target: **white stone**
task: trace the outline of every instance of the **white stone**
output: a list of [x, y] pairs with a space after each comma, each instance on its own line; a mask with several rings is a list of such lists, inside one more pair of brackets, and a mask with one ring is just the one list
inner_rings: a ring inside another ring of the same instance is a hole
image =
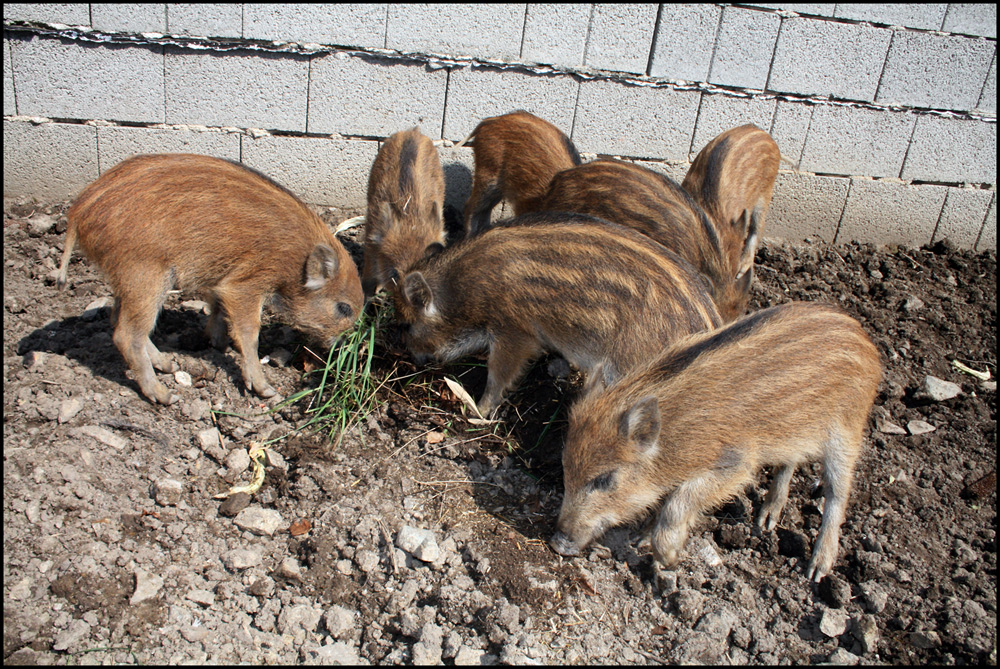
[[828, 609], [822, 614], [819, 625], [820, 630], [825, 636], [833, 638], [839, 637], [846, 629], [847, 619], [847, 613], [839, 609]]
[[954, 398], [963, 392], [958, 384], [940, 379], [931, 375], [927, 375], [924, 380], [924, 383], [918, 395], [920, 397], [925, 397], [935, 402], [939, 402]]
[[136, 585], [134, 593], [130, 600], [130, 604], [135, 605], [143, 601], [149, 600], [156, 596], [163, 585], [164, 581], [162, 577], [152, 575], [137, 567], [135, 573]]
[[127, 443], [123, 438], [119, 437], [105, 428], [90, 425], [92, 426], [83, 426], [74, 430], [73, 433], [77, 435], [85, 435], [90, 436], [104, 444], [112, 447], [120, 451], [124, 449]]
[[72, 398], [61, 403], [57, 419], [60, 424], [66, 423], [77, 415], [82, 410], [83, 406], [82, 401], [76, 398]]
[[255, 534], [271, 536], [282, 526], [284, 521], [278, 511], [255, 506], [246, 508], [239, 512], [235, 518], [234, 523], [241, 528]]
[[924, 421], [918, 420], [912, 420], [907, 423], [907, 429], [911, 435], [919, 435], [929, 433], [935, 431], [936, 427]]

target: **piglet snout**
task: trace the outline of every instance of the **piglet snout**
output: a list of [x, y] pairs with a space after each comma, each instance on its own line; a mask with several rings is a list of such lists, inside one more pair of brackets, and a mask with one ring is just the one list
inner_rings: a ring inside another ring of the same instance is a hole
[[550, 541], [550, 545], [556, 553], [567, 557], [579, 555], [580, 551], [580, 547], [567, 536], [560, 531], [557, 531]]

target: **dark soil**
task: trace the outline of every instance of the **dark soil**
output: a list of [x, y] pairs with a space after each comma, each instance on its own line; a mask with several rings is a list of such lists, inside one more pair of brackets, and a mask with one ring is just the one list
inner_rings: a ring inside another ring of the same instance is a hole
[[[885, 368], [832, 574], [817, 587], [803, 575], [821, 520], [817, 465], [800, 468], [780, 524], [773, 533], [757, 531], [752, 521], [771, 474], [696, 526], [677, 572], [656, 569], [638, 527], [613, 529], [581, 557], [565, 560], [548, 549], [562, 494], [560, 455], [567, 411], [580, 389], [579, 373], [564, 374], [553, 356], [540, 359], [503, 407], [499, 425], [470, 426], [442, 377], [450, 373], [477, 398], [486, 380], [481, 358], [444, 368], [414, 368], [391, 326], [376, 347], [375, 374], [389, 380], [380, 392], [378, 409], [335, 443], [313, 432], [292, 433], [308, 405], [304, 402], [271, 413], [243, 387], [236, 352], [211, 349], [195, 295], [170, 296], [153, 339], [191, 375], [191, 387], [159, 375], [182, 399], [169, 407], [154, 406], [141, 396], [112, 340], [107, 308], [83, 312], [110, 292], [94, 266], [78, 254], [69, 268], [69, 290], [59, 293], [47, 278], [63, 251], [65, 204], [46, 206], [6, 202], [4, 223], [4, 663], [354, 662], [387, 663], [785, 663], [996, 664], [996, 501], [995, 380], [983, 381], [955, 370], [952, 361], [996, 375], [996, 253], [955, 250], [944, 242], [920, 249], [766, 243], [760, 248], [751, 310], [795, 300], [837, 302], [861, 322], [881, 351]], [[279, 511], [282, 523], [271, 536], [241, 529], [214, 495], [251, 477], [239, 449], [286, 434], [274, 447], [283, 456], [249, 507]], [[270, 381], [286, 396], [316, 383], [314, 359], [295, 332], [268, 318], [259, 346]], [[961, 395], [936, 403], [919, 393], [928, 374], [961, 385]], [[397, 548], [403, 526], [430, 530], [436, 554]], [[180, 482], [179, 501], [158, 496], [168, 480]], [[214, 426], [222, 434], [222, 446], [198, 437]], [[929, 423], [934, 431], [910, 435], [911, 420]], [[355, 212], [323, 212], [331, 224]], [[357, 255], [356, 229], [344, 241]]]

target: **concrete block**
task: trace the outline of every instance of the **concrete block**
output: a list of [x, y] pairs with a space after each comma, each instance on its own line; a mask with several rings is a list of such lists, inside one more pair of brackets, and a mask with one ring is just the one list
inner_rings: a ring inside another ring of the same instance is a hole
[[996, 123], [968, 119], [948, 118], [925, 115], [918, 118], [901, 176], [904, 180], [916, 180], [975, 183], [996, 183]]
[[418, 124], [423, 133], [435, 140], [441, 137], [448, 73], [445, 69], [431, 70], [423, 63], [384, 60], [371, 56], [340, 52], [312, 60], [310, 79], [309, 132], [385, 137]]
[[912, 113], [881, 111], [841, 106], [819, 105], [814, 110], [801, 161], [801, 169], [805, 171], [853, 176], [899, 177], [916, 118]]
[[656, 34], [650, 70], [652, 76], [689, 81], [707, 81], [722, 11], [720, 7], [710, 4], [683, 5], [665, 4], [661, 6], [658, 28]]
[[899, 104], [927, 108], [968, 110], [976, 107], [995, 52], [995, 44], [984, 39], [901, 31], [895, 33], [890, 47], [876, 98], [878, 103]]
[[18, 21], [65, 24], [75, 26], [91, 26], [90, 4], [22, 3], [4, 3], [3, 14], [4, 21]]
[[167, 31], [172, 34], [176, 34], [207, 37], [221, 37], [238, 38], [243, 36], [243, 8], [236, 4], [167, 4]]
[[12, 59], [10, 42], [4, 39], [4, 56], [3, 60], [4, 80], [3, 105], [3, 111], [4, 115], [17, 115], [14, 86], [13, 82]]
[[709, 81], [721, 85], [760, 89], [765, 87], [782, 18], [775, 14], [730, 6], [723, 10]]
[[163, 47], [94, 44], [32, 36], [26, 39], [14, 38], [10, 40], [19, 113], [26, 115], [82, 119], [102, 119], [119, 121], [164, 122]]
[[908, 4], [898, 3], [838, 3], [834, 16], [846, 19], [928, 30], [940, 30], [949, 4], [915, 3]]
[[386, 38], [386, 48], [402, 51], [480, 57], [513, 61], [519, 59], [526, 9], [526, 4], [471, 4], [443, 3], [439, 4], [389, 4]]
[[378, 143], [374, 141], [333, 139], [308, 137], [266, 136], [255, 139], [242, 135], [242, 162], [260, 171], [289, 189], [307, 203], [351, 209], [365, 210], [367, 183], [370, 169], [378, 150]]
[[589, 27], [592, 5], [573, 3], [571, 4], [528, 4], [521, 50], [521, 59], [528, 62], [540, 63], [575, 68], [583, 64], [584, 54]]
[[98, 165], [96, 127], [72, 124], [44, 123], [36, 126], [30, 122], [4, 119], [4, 197], [30, 196], [46, 202], [57, 202], [71, 199], [83, 188], [98, 177]]
[[656, 4], [594, 4], [585, 58], [585, 65], [598, 69], [646, 74], [656, 21], [657, 9]]
[[997, 246], [996, 241], [996, 230], [997, 226], [996, 217], [996, 192], [993, 190], [993, 197], [978, 240], [975, 246], [975, 250], [981, 252], [989, 249], [996, 251]]
[[230, 133], [167, 128], [115, 127], [104, 126], [97, 129], [99, 152], [99, 170], [103, 173], [129, 157], [141, 154], [166, 153], [190, 153], [213, 156], [238, 161], [240, 157], [240, 135]]
[[579, 83], [569, 75], [535, 75], [511, 71], [501, 71], [471, 67], [451, 71], [448, 85], [447, 108], [445, 112], [443, 137], [457, 142], [465, 138], [482, 119], [522, 109], [534, 114], [552, 123], [568, 135], [571, 133]]
[[682, 183], [690, 167], [690, 163], [686, 161], [672, 161], [668, 162], [660, 161], [629, 160], [626, 161], [644, 167], [650, 170], [666, 176], [678, 185]]
[[104, 32], [119, 33], [166, 32], [166, 5], [161, 4], [134, 3], [130, 4], [95, 3], [91, 4], [91, 18], [93, 28]]
[[873, 101], [892, 33], [890, 29], [793, 17], [784, 19], [778, 40], [767, 86], [768, 90], [804, 94], [827, 95], [844, 99]]
[[995, 53], [977, 106], [979, 110], [990, 112], [996, 114], [997, 99], [996, 86], [996, 57]]
[[751, 3], [755, 6], [781, 10], [791, 11], [800, 14], [833, 17], [836, 6], [836, 3], [781, 3], [773, 4]]
[[464, 208], [471, 192], [472, 181], [474, 172], [474, 161], [473, 150], [469, 147], [439, 147], [438, 151], [441, 161], [445, 179], [445, 204], [453, 206], [460, 212], [464, 212]]
[[987, 37], [995, 39], [997, 35], [997, 6], [993, 3], [986, 3], [964, 4], [951, 3], [944, 21], [942, 31]]
[[944, 186], [930, 185], [908, 185], [896, 182], [852, 178], [850, 191], [835, 243], [841, 244], [851, 241], [869, 242], [881, 245], [900, 245], [914, 247], [929, 243], [941, 212], [948, 189]]
[[763, 237], [771, 239], [785, 239], [791, 241], [801, 241], [809, 237], [817, 237], [828, 242], [833, 242], [847, 198], [850, 182], [849, 178], [819, 176], [794, 172], [779, 172], [775, 185], [771, 204], [767, 214]]
[[962, 248], [973, 248], [981, 232], [988, 211], [995, 193], [989, 190], [958, 188], [948, 188], [947, 195], [932, 242], [946, 237], [955, 245]]
[[388, 4], [343, 3], [333, 4], [298, 4], [244, 4], [244, 37], [252, 39], [274, 40], [362, 47], [384, 48], [385, 44], [385, 35]]
[[797, 167], [800, 163], [814, 108], [811, 104], [784, 101], [778, 100], [770, 132], [772, 137], [778, 145], [782, 155], [789, 160]]
[[699, 111], [689, 159], [693, 161], [702, 148], [722, 132], [744, 124], [751, 123], [766, 131], [770, 129], [776, 103], [776, 99], [744, 98], [719, 94], [711, 95], [704, 93]]
[[309, 72], [309, 58], [301, 55], [236, 51], [220, 54], [167, 47], [164, 67], [166, 79], [166, 122], [287, 130], [303, 132], [306, 128], [307, 96]]
[[611, 81], [584, 81], [581, 86], [572, 138], [580, 151], [640, 158], [687, 160], [696, 121], [700, 91], [679, 91], [668, 88], [637, 87]]

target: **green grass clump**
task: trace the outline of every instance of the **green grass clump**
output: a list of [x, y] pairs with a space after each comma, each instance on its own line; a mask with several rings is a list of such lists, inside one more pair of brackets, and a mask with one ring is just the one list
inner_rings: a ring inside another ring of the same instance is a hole
[[296, 431], [310, 428], [327, 433], [331, 441], [335, 438], [338, 446], [345, 432], [374, 410], [378, 403], [375, 395], [388, 379], [379, 380], [371, 374], [376, 346], [387, 324], [392, 321], [394, 309], [390, 301], [380, 294], [373, 305], [363, 311], [354, 329], [342, 337], [328, 354], [325, 366], [311, 372], [321, 376], [317, 387], [301, 391], [289, 397], [281, 404], [292, 404], [309, 397], [309, 406], [305, 412], [310, 418]]

